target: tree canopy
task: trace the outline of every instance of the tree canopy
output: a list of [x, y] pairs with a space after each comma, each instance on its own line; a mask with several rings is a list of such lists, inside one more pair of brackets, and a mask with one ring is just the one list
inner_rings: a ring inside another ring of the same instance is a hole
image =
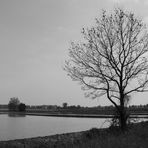
[[120, 117], [120, 125], [124, 127], [126, 124], [126, 114], [125, 107], [127, 103], [127, 99], [131, 93], [136, 92], [142, 92], [147, 91], [148, 77], [148, 62], [147, 58], [148, 44], [148, 35], [146, 25], [132, 13], [123, 10], [119, 8], [115, 9], [113, 13], [108, 15], [104, 10], [101, 17], [96, 19], [96, 24], [91, 28], [83, 29], [82, 32], [84, 38], [83, 42], [77, 43], [72, 42], [69, 51], [69, 60], [66, 61], [65, 65], [65, 69], [68, 73], [68, 74], [74, 81], [78, 81], [83, 86], [82, 88], [87, 91], [87, 96], [94, 98], [106, 95], [109, 100], [113, 103], [119, 113]]
[[20, 103], [19, 99], [15, 97], [11, 98], [10, 99], [10, 100], [8, 104], [8, 107], [10, 111], [17, 111], [18, 110], [18, 106]]
[[20, 100], [17, 98], [16, 97], [12, 97], [11, 99], [10, 97], [10, 100], [8, 104], [8, 107], [10, 111], [21, 111], [21, 112], [26, 110], [26, 105], [24, 103], [20, 103]]

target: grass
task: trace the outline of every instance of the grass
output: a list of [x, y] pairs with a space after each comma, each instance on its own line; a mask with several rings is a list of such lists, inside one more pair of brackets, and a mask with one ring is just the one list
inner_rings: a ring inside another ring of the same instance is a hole
[[106, 131], [102, 133], [96, 131], [96, 132], [89, 131], [87, 135], [89, 135], [86, 141], [87, 142], [82, 143], [79, 147], [84, 148], [84, 147], [89, 148], [147, 148], [148, 146], [148, 125], [144, 124], [140, 126], [138, 126], [130, 127], [128, 131], [125, 131], [123, 134], [120, 130], [116, 129], [111, 129]]
[[115, 128], [99, 129], [92, 129], [88, 131], [80, 132], [65, 134], [50, 136], [33, 138], [25, 139], [0, 142], [0, 148], [51, 148], [147, 148], [148, 146], [148, 122], [140, 122], [142, 123], [137, 123], [128, 127], [128, 130], [123, 133], [118, 128], [114, 127]]

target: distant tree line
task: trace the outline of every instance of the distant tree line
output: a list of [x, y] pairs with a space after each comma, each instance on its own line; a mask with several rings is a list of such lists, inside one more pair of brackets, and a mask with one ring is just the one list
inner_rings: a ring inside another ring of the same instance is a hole
[[19, 99], [15, 97], [11, 98], [10, 99], [10, 100], [8, 104], [8, 107], [9, 111], [20, 111], [21, 112], [26, 111], [26, 106], [23, 102], [22, 104]]
[[[51, 105], [37, 105], [27, 106], [27, 111], [33, 111], [31, 112], [37, 111], [42, 112], [59, 113], [66, 114], [70, 113], [71, 114], [105, 114], [109, 115], [110, 114], [114, 114], [115, 110], [115, 107], [113, 105], [107, 106], [102, 106], [86, 107], [78, 105], [67, 105], [69, 104], [65, 102], [61, 105], [63, 106]], [[148, 104], [146, 105], [135, 105], [129, 106], [127, 107], [127, 111], [131, 113], [139, 113], [148, 112]]]
[[[62, 106], [54, 105], [26, 105], [23, 103], [21, 103], [19, 99], [14, 97], [12, 98], [10, 98], [10, 100], [8, 104], [0, 104], [0, 109], [9, 109], [9, 111], [21, 111], [38, 110], [48, 111], [65, 112], [72, 112], [76, 113], [81, 112], [94, 113], [105, 112], [107, 113], [112, 111], [114, 110], [114, 106], [113, 105], [107, 106], [100, 106], [86, 107], [78, 105], [68, 105], [68, 103], [66, 102], [63, 103]], [[127, 107], [128, 110], [131, 111], [148, 111], [148, 104], [144, 105], [132, 105]]]

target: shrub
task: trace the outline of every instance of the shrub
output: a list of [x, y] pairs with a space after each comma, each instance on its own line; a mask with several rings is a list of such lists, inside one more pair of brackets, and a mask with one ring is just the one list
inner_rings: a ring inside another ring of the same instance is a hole
[[18, 107], [19, 111], [21, 112], [26, 111], [26, 105], [24, 103], [20, 103]]

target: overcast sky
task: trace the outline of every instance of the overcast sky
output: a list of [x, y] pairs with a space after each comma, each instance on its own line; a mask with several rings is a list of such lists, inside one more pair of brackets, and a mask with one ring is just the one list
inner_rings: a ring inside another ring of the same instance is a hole
[[[82, 27], [88, 27], [95, 24], [93, 19], [100, 16], [102, 10], [104, 9], [110, 12], [112, 10], [116, 7], [119, 6], [134, 12], [137, 16], [142, 18], [146, 22], [148, 23], [148, 0], [0, 0], [0, 104], [4, 104], [8, 102], [11, 97], [18, 97], [20, 101], [29, 104], [54, 104], [61, 105], [64, 101], [71, 105], [95, 106], [100, 105], [107, 105], [108, 101], [105, 97], [94, 100], [89, 99], [84, 97], [84, 93], [81, 89], [77, 82], [73, 82], [62, 68], [65, 60], [67, 58], [68, 50], [71, 41], [78, 41], [82, 38], [81, 33]], [[148, 93], [145, 94], [135, 95], [132, 98], [131, 104], [148, 104]]]

